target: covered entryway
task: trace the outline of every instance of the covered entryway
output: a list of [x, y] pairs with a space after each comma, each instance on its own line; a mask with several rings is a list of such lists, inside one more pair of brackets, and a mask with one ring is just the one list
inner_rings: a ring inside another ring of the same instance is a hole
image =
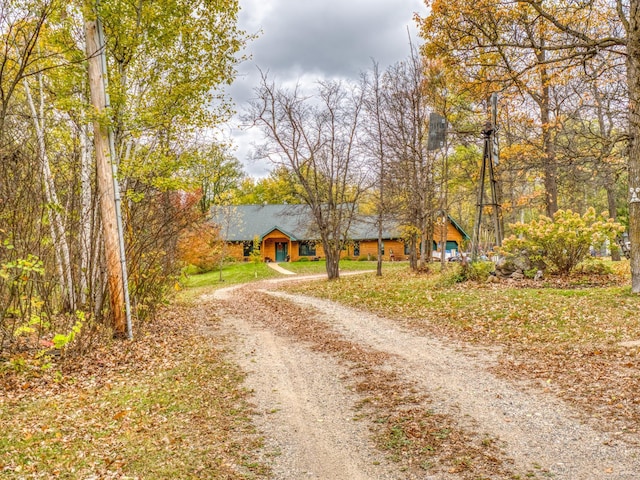
[[276, 262], [283, 262], [287, 261], [288, 253], [288, 242], [276, 242], [275, 245], [276, 249], [276, 253], [275, 258], [276, 256]]

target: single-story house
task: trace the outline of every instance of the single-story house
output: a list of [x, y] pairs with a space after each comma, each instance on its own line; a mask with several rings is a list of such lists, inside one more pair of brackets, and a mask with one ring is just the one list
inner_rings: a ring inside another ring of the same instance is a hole
[[[223, 207], [214, 212], [213, 221], [218, 225], [221, 237], [227, 242], [227, 254], [239, 260], [249, 260], [253, 248], [255, 238], [259, 241], [261, 260], [278, 262], [295, 261], [301, 258], [317, 259], [325, 256], [309, 207], [305, 205], [291, 205], [267, 204], [265, 205], [243, 205]], [[344, 252], [343, 257], [358, 258], [363, 256], [373, 259], [377, 258], [377, 246], [378, 230], [375, 217], [361, 216], [351, 227], [349, 235], [350, 241]], [[405, 260], [409, 252], [397, 227], [383, 229], [383, 260]], [[448, 218], [446, 251], [459, 251], [463, 241], [470, 238], [453, 219]], [[441, 234], [436, 227], [433, 245], [435, 251]]]

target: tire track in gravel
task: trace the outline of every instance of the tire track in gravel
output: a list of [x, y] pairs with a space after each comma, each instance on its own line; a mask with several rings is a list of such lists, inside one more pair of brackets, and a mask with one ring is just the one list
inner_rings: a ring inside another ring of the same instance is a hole
[[556, 398], [524, 386], [520, 388], [491, 374], [488, 370], [496, 361], [495, 353], [473, 347], [456, 348], [445, 344], [434, 338], [428, 338], [407, 330], [390, 320], [324, 300], [264, 290], [264, 292], [313, 309], [320, 313], [319, 317], [349, 340], [390, 354], [390, 365], [406, 379], [417, 382], [431, 399], [434, 410], [450, 414], [457, 412], [462, 422], [467, 421], [470, 428], [478, 429], [498, 438], [506, 452], [520, 470], [543, 472], [555, 479], [578, 480], [631, 480], [640, 478], [640, 450], [603, 432], [597, 431], [579, 420], [578, 413]]
[[[234, 359], [247, 373], [246, 385], [252, 392], [257, 411], [256, 426], [265, 438], [262, 459], [271, 466], [273, 478], [281, 480], [318, 479], [331, 480], [344, 479], [355, 480], [388, 480], [405, 478], [396, 465], [388, 462], [382, 453], [374, 448], [369, 439], [369, 432], [366, 423], [354, 421], [354, 395], [342, 381], [346, 376], [345, 368], [329, 355], [311, 351], [308, 347], [277, 335], [255, 321], [251, 312], [241, 316], [227, 309], [223, 317], [223, 327], [227, 333], [236, 338]], [[216, 291], [215, 299], [233, 301], [233, 288]]]

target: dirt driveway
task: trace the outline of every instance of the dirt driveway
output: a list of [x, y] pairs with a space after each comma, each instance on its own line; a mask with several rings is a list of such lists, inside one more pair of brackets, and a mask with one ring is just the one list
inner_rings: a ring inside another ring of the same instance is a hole
[[322, 300], [277, 292], [277, 282], [259, 284], [220, 290], [209, 301], [215, 302], [224, 320], [224, 328], [233, 340], [233, 359], [247, 371], [246, 387], [252, 390], [256, 411], [255, 424], [265, 437], [262, 458], [272, 466], [274, 479], [479, 479], [548, 478], [574, 480], [640, 479], [640, 448], [586, 422], [583, 415], [542, 389], [514, 384], [490, 373], [500, 352], [461, 344], [452, 344], [413, 332], [393, 321]]

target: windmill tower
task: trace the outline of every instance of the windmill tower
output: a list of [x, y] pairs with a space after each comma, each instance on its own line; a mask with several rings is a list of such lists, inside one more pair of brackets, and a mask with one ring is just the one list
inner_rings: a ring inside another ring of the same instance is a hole
[[472, 240], [472, 260], [477, 259], [479, 251], [480, 233], [484, 211], [489, 209], [492, 220], [495, 246], [501, 246], [503, 237], [502, 216], [499, 201], [498, 187], [494, 169], [499, 164], [499, 153], [496, 121], [497, 117], [497, 94], [493, 93], [490, 98], [490, 120], [482, 131], [484, 142], [484, 148], [479, 180], [478, 196], [476, 216]]

